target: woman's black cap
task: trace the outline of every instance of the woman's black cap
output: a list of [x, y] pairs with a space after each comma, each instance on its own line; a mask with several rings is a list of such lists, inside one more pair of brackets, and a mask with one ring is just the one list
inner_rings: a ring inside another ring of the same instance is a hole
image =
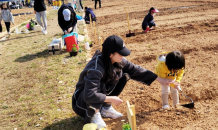
[[123, 41], [119, 36], [113, 35], [111, 36], [110, 36], [106, 39], [102, 45], [102, 46], [106, 48], [112, 53], [112, 52], [116, 52], [123, 56], [127, 56], [130, 55], [131, 51], [125, 47], [125, 43]]

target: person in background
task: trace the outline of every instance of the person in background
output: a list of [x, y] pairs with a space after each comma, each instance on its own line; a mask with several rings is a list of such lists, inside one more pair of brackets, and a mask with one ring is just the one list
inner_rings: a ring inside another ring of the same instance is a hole
[[9, 7], [12, 5], [11, 1], [8, 2]]
[[24, 7], [24, 0], [22, 0], [22, 4]]
[[15, 2], [13, 0], [12, 5], [15, 5]]
[[3, 3], [2, 6], [1, 14], [0, 19], [1, 22], [2, 18], [5, 23], [8, 34], [9, 36], [10, 34], [10, 27], [11, 23], [10, 23], [11, 21], [14, 25], [14, 21], [13, 16], [11, 12], [11, 11], [6, 3]]
[[[45, 0], [35, 0], [34, 5], [34, 11], [36, 12], [36, 16], [37, 22], [41, 27], [42, 25], [43, 30], [42, 31], [42, 34], [43, 32], [46, 36], [47, 32], [47, 24], [46, 11], [46, 7], [44, 1]], [[41, 21], [41, 16], [43, 20], [43, 24]]]
[[82, 12], [83, 10], [82, 0], [76, 0], [76, 7], [78, 12]]
[[51, 6], [52, 4], [52, 0], [48, 0], [48, 5]]
[[92, 9], [91, 8], [85, 7], [85, 19], [86, 23], [90, 23], [90, 15], [91, 13], [91, 17], [92, 21], [96, 21], [96, 17]]
[[27, 0], [25, 3], [26, 8], [27, 7], [29, 7], [29, 4]]
[[[154, 16], [155, 16], [157, 12], [160, 12], [158, 10], [153, 7], [151, 7], [148, 14], [146, 15], [142, 23], [142, 28], [146, 34], [149, 30], [156, 28], [155, 27], [156, 25], [154, 21], [153, 22]], [[153, 27], [155, 28], [150, 28]]]
[[[97, 2], [99, 2], [99, 10], [101, 7], [101, 0], [95, 0], [95, 8], [96, 10]], [[93, 1], [94, 0], [92, 0], [92, 1]]]
[[67, 34], [72, 32], [77, 23], [77, 19], [76, 14], [73, 9], [72, 6], [71, 6], [64, 4], [59, 8], [58, 13], [58, 23], [62, 30], [63, 30], [64, 34]]

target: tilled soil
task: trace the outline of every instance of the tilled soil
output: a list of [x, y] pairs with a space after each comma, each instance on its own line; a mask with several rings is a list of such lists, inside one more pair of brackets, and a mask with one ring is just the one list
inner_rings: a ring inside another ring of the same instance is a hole
[[[95, 10], [97, 20], [98, 34], [105, 39], [106, 38], [111, 35], [117, 35], [121, 37], [126, 44], [126, 47], [132, 51], [131, 55], [127, 57], [128, 60], [149, 70], [154, 71], [156, 63], [156, 55], [164, 51], [170, 51], [179, 50], [184, 53], [186, 60], [185, 74], [181, 82], [181, 87], [184, 93], [195, 101], [195, 109], [190, 109], [182, 107], [172, 108], [172, 99], [169, 98], [171, 108], [168, 110], [161, 109], [161, 88], [158, 82], [154, 82], [151, 86], [147, 86], [135, 81], [131, 80], [128, 82], [124, 90], [119, 97], [125, 102], [127, 100], [136, 107], [136, 122], [138, 130], [153, 129], [218, 129], [217, 121], [218, 109], [218, 99], [217, 97], [218, 93], [217, 86], [218, 82], [217, 69], [217, 57], [218, 53], [217, 36], [218, 25], [217, 12], [218, 2], [215, 0], [183, 0], [179, 1], [169, 0], [147, 0], [149, 1], [141, 0], [127, 1], [122, 0], [118, 1], [110, 0], [102, 1], [102, 8]], [[155, 6], [160, 12], [155, 16], [154, 20], [159, 28], [148, 33], [142, 33], [141, 24], [150, 7]], [[120, 120], [125, 119], [127, 122], [126, 111], [126, 103], [124, 103], [114, 108], [124, 114], [124, 117], [117, 119], [104, 119], [107, 125], [109, 130], [122, 130], [122, 124]], [[124, 9], [125, 5], [130, 7], [129, 13], [131, 30], [137, 35], [127, 38], [125, 37], [128, 32], [127, 17]], [[180, 95], [180, 103], [183, 104], [188, 103], [191, 101], [181, 94]], [[88, 25], [89, 36], [94, 40], [94, 30]], [[96, 43], [92, 50], [92, 54], [101, 47], [96, 39]], [[88, 1], [85, 5], [90, 5], [90, 7], [94, 7], [93, 2]]]

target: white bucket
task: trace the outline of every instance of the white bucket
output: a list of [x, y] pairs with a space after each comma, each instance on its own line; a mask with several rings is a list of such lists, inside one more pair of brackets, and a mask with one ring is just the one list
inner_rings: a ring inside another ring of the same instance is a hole
[[35, 25], [34, 27], [34, 31], [42, 31], [42, 27], [39, 25]]

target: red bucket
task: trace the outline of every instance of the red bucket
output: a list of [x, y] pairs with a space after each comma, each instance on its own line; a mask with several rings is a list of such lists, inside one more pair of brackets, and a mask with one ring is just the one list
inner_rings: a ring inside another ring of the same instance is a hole
[[77, 43], [77, 39], [75, 35], [67, 37], [63, 40], [65, 40], [66, 47], [66, 51], [69, 52], [71, 52], [74, 45], [76, 45], [77, 51], [79, 50], [79, 47]]

